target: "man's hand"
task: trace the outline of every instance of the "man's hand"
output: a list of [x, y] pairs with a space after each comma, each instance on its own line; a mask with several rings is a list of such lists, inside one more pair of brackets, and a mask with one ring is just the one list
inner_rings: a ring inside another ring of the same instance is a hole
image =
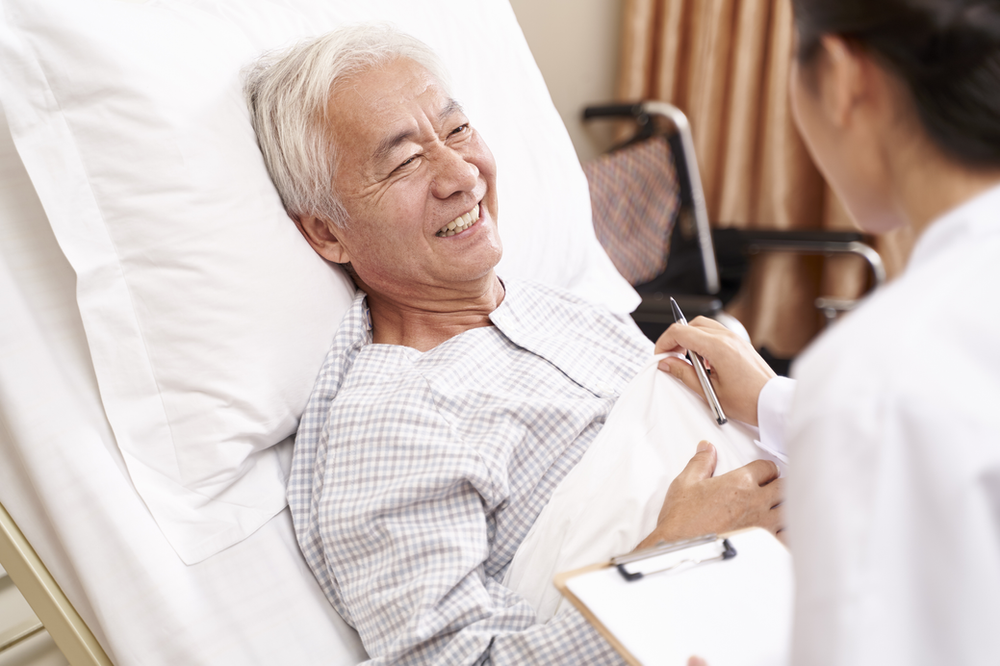
[[713, 533], [719, 534], [750, 527], [762, 527], [776, 535], [783, 529], [783, 518], [780, 506], [782, 499], [782, 483], [777, 466], [770, 461], [758, 460], [718, 477], [712, 477], [717, 461], [715, 447], [703, 440], [689, 463], [670, 485], [654, 531], [639, 545], [638, 549], [654, 546], [661, 541], [671, 542]]
[[[702, 356], [711, 368], [710, 380], [724, 410], [729, 416], [751, 425], [757, 425], [757, 404], [761, 389], [775, 374], [749, 343], [716, 321], [703, 317], [697, 317], [688, 326], [677, 324], [671, 325], [656, 342], [656, 354], [673, 351], [693, 350]], [[659, 368], [682, 380], [687, 386], [702, 395], [701, 386], [693, 367], [681, 359], [669, 357], [660, 361]]]

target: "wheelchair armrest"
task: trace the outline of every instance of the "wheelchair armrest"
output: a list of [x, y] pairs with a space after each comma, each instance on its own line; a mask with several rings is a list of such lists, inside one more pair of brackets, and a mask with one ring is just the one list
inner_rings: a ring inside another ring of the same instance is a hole
[[748, 229], [720, 228], [713, 231], [719, 238], [733, 238], [744, 244], [759, 242], [763, 243], [772, 242], [806, 243], [819, 242], [864, 242], [865, 236], [859, 232], [849, 232], [814, 230], [797, 230], [793, 231], [781, 230], [766, 230]]
[[713, 240], [721, 262], [724, 255], [732, 256], [736, 252], [746, 255], [753, 255], [763, 252], [791, 252], [803, 254], [829, 255], [838, 254], [853, 254], [862, 258], [866, 261], [872, 273], [875, 287], [885, 283], [886, 277], [884, 265], [878, 252], [867, 243], [864, 235], [854, 232], [800, 231], [745, 230], [739, 229], [714, 229]]

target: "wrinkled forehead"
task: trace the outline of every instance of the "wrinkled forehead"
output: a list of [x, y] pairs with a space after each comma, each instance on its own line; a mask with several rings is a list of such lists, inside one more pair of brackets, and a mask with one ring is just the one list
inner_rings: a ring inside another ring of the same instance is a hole
[[407, 138], [416, 134], [422, 123], [429, 121], [434, 125], [442, 123], [448, 116], [462, 112], [461, 106], [449, 96], [446, 87], [434, 74], [417, 62], [404, 57], [398, 57], [385, 63], [373, 65], [355, 72], [339, 81], [332, 92], [328, 114], [328, 123], [338, 148], [357, 157], [377, 158]]

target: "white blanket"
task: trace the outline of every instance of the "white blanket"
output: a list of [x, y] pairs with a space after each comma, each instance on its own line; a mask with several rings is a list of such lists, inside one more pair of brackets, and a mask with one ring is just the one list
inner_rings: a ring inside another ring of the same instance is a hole
[[755, 444], [755, 429], [734, 421], [718, 427], [703, 399], [673, 377], [656, 368], [662, 355], [655, 357], [639, 372], [619, 399], [602, 430], [579, 463], [559, 485], [514, 556], [503, 583], [527, 599], [536, 609], [540, 623], [557, 614], [562, 597], [551, 582], [557, 573], [601, 562], [634, 549], [654, 528], [670, 483], [685, 467], [702, 439], [714, 443], [718, 453], [717, 476], [758, 459], [773, 460], [784, 475], [784, 465]]

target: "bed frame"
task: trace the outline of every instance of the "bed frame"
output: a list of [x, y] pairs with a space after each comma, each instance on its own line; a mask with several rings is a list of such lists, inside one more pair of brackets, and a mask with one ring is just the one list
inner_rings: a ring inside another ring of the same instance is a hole
[[[6, 571], [63, 654], [72, 666], [113, 666], [111, 661], [4, 507], [0, 503], [0, 563]], [[8, 635], [0, 636], [0, 653], [37, 634], [42, 629], [37, 625], [15, 627]]]

